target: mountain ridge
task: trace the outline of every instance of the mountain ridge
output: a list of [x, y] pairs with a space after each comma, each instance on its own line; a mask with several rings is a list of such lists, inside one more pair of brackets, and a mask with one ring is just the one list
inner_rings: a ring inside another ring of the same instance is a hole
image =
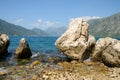
[[[9, 35], [13, 35], [26, 36], [32, 36], [37, 35], [38, 36], [42, 36], [42, 35], [37, 33], [33, 30], [30, 30], [18, 25], [15, 25], [11, 23], [8, 23], [8, 22], [1, 19], [0, 20], [0, 34], [4, 34], [2, 33]], [[42, 30], [41, 29], [41, 31], [42, 31]]]
[[[120, 38], [120, 12], [118, 13], [117, 13], [105, 18], [95, 19], [94, 19], [87, 21], [90, 27], [89, 26], [89, 30], [90, 34], [96, 37], [107, 37]], [[0, 34], [3, 33], [10, 35], [14, 35], [27, 36], [61, 36], [67, 29], [68, 28], [63, 26], [59, 27], [50, 27], [47, 29], [43, 31], [43, 30], [36, 28], [30, 29], [32, 30], [28, 29], [24, 28], [24, 27], [12, 24], [5, 21], [1, 19], [0, 20]]]
[[115, 14], [114, 14], [111, 16], [105, 18], [99, 19], [89, 20], [88, 23], [90, 26], [90, 32], [93, 36], [98, 37], [107, 37], [120, 38], [120, 12]]

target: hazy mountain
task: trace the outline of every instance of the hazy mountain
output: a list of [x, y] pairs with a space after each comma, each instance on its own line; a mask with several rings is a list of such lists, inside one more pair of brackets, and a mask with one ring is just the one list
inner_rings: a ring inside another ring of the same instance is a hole
[[33, 28], [32, 31], [36, 33], [37, 35], [42, 36], [47, 36], [47, 32], [46, 34], [43, 30], [37, 28]]
[[[120, 13], [116, 13], [118, 14], [115, 14], [111, 16], [104, 18], [89, 20], [88, 23], [90, 26], [90, 30], [89, 28], [90, 34], [91, 34], [96, 37], [109, 37], [120, 38]], [[61, 27], [51, 28], [52, 27], [48, 28], [45, 32], [48, 34], [52, 36], [59, 36], [65, 32], [67, 28], [65, 27]]]
[[88, 22], [90, 26], [90, 33], [95, 36], [98, 37], [107, 37], [107, 36], [111, 37], [120, 38], [120, 13], [116, 13], [118, 14], [115, 14], [111, 16], [105, 18], [99, 19], [89, 20]]
[[[90, 34], [91, 34], [96, 37], [105, 37], [109, 36], [111, 37], [120, 38], [120, 13], [116, 13], [118, 14], [115, 14], [106, 18], [105, 18], [90, 20], [88, 22], [90, 26]], [[4, 33], [10, 35], [18, 35], [27, 36], [25, 35], [29, 36], [33, 35], [40, 36], [59, 36], [65, 32], [67, 28], [68, 27], [50, 27], [44, 31], [43, 31], [40, 29], [35, 28], [31, 30], [27, 29], [17, 25], [12, 24], [0, 19], [0, 33]]]
[[64, 27], [50, 27], [44, 31], [49, 35], [47, 36], [59, 36], [63, 34], [66, 30], [68, 28]]
[[[42, 29], [41, 31], [39, 30], [40, 31], [36, 31], [33, 29], [34, 30], [29, 30], [23, 27], [9, 23], [5, 21], [0, 19], [0, 33], [4, 33], [10, 35], [16, 35], [27, 36], [36, 35], [41, 36], [45, 33], [41, 34], [42, 33]], [[41, 32], [41, 33], [40, 34], [40, 32]]]

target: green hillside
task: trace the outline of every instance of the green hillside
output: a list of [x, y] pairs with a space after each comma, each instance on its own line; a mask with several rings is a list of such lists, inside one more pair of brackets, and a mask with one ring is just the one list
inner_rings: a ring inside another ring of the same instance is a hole
[[[116, 38], [120, 38], [120, 13], [116, 13], [118, 14], [115, 14], [111, 16], [105, 18], [90, 20], [88, 22], [90, 26], [90, 34], [91, 34], [96, 37], [107, 37], [107, 36]], [[42, 29], [37, 29], [35, 28], [31, 30], [27, 29], [23, 27], [12, 24], [0, 19], [0, 34], [3, 33], [10, 35], [14, 35], [29, 36], [35, 35], [38, 36], [59, 36], [65, 32], [66, 31], [66, 27], [51, 27], [47, 29], [44, 31], [40, 30]]]
[[120, 13], [116, 13], [118, 14], [115, 14], [109, 17], [100, 19], [89, 20], [88, 22], [90, 26], [90, 32], [93, 36], [98, 37], [107, 37], [107, 36], [116, 38], [120, 38]]
[[[38, 35], [36, 36], [41, 36], [45, 33], [41, 33], [41, 35], [39, 31], [39, 33], [34, 31], [35, 30], [29, 30], [23, 27], [9, 23], [5, 21], [0, 19], [0, 34], [4, 33], [10, 35], [16, 35], [27, 36]], [[41, 29], [41, 31], [42, 31], [42, 30]]]

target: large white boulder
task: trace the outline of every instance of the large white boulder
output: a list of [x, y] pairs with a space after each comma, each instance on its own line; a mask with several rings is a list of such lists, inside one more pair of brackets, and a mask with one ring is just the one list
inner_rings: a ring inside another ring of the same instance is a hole
[[75, 18], [77, 19], [73, 19], [70, 23], [68, 28], [66, 32], [59, 38], [57, 40], [55, 43], [56, 46], [60, 52], [66, 55], [70, 58], [73, 59], [77, 59], [82, 61], [88, 58], [89, 57], [91, 52], [92, 46], [94, 46], [95, 42], [95, 38], [89, 34], [89, 30], [88, 32], [89, 27], [88, 23], [84, 21], [84, 20], [80, 18]]

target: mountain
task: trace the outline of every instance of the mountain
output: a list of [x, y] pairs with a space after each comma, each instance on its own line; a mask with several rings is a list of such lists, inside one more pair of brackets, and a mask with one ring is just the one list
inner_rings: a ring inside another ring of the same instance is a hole
[[118, 14], [115, 14], [111, 16], [104, 18], [99, 19], [89, 20], [88, 23], [90, 26], [90, 32], [93, 36], [98, 37], [107, 37], [107, 36], [116, 38], [120, 38], [120, 13], [116, 13]]
[[[32, 36], [32, 35], [42, 36], [44, 33], [43, 34], [40, 34], [40, 32], [42, 32], [42, 30], [41, 31], [39, 30], [37, 33], [35, 30], [30, 30], [25, 28], [17, 25], [12, 24], [0, 19], [0, 34], [3, 33], [10, 35]], [[39, 31], [40, 31], [40, 32]], [[38, 33], [39, 32], [39, 33]]]
[[67, 28], [65, 27], [49, 27], [49, 28], [44, 31], [49, 35], [47, 36], [60, 36], [65, 32]]
[[[90, 30], [89, 28], [90, 34], [91, 34], [96, 37], [107, 37], [120, 38], [120, 12], [118, 13], [113, 15], [105, 18], [95, 19], [94, 19], [87, 21], [90, 26]], [[54, 28], [56, 27], [52, 28], [51, 27], [46, 30], [44, 31], [48, 34], [50, 35], [48, 36], [59, 36], [65, 32], [67, 28], [65, 27], [58, 27]]]
[[46, 36], [49, 35], [42, 30], [37, 28], [33, 28], [32, 31], [36, 33], [38, 35], [42, 36]]
[[[89, 20], [88, 23], [90, 26], [90, 34], [91, 34], [96, 37], [107, 37], [107, 36], [116, 38], [120, 38], [120, 13], [116, 13], [118, 14], [115, 14], [111, 16], [105, 18], [97, 19]], [[14, 35], [29, 36], [35, 35], [38, 36], [59, 36], [61, 35], [66, 31], [67, 27], [50, 27], [47, 29], [43, 31], [43, 30], [35, 28], [30, 30], [20, 26], [12, 24], [0, 19], [0, 33], [4, 33], [10, 35]]]

